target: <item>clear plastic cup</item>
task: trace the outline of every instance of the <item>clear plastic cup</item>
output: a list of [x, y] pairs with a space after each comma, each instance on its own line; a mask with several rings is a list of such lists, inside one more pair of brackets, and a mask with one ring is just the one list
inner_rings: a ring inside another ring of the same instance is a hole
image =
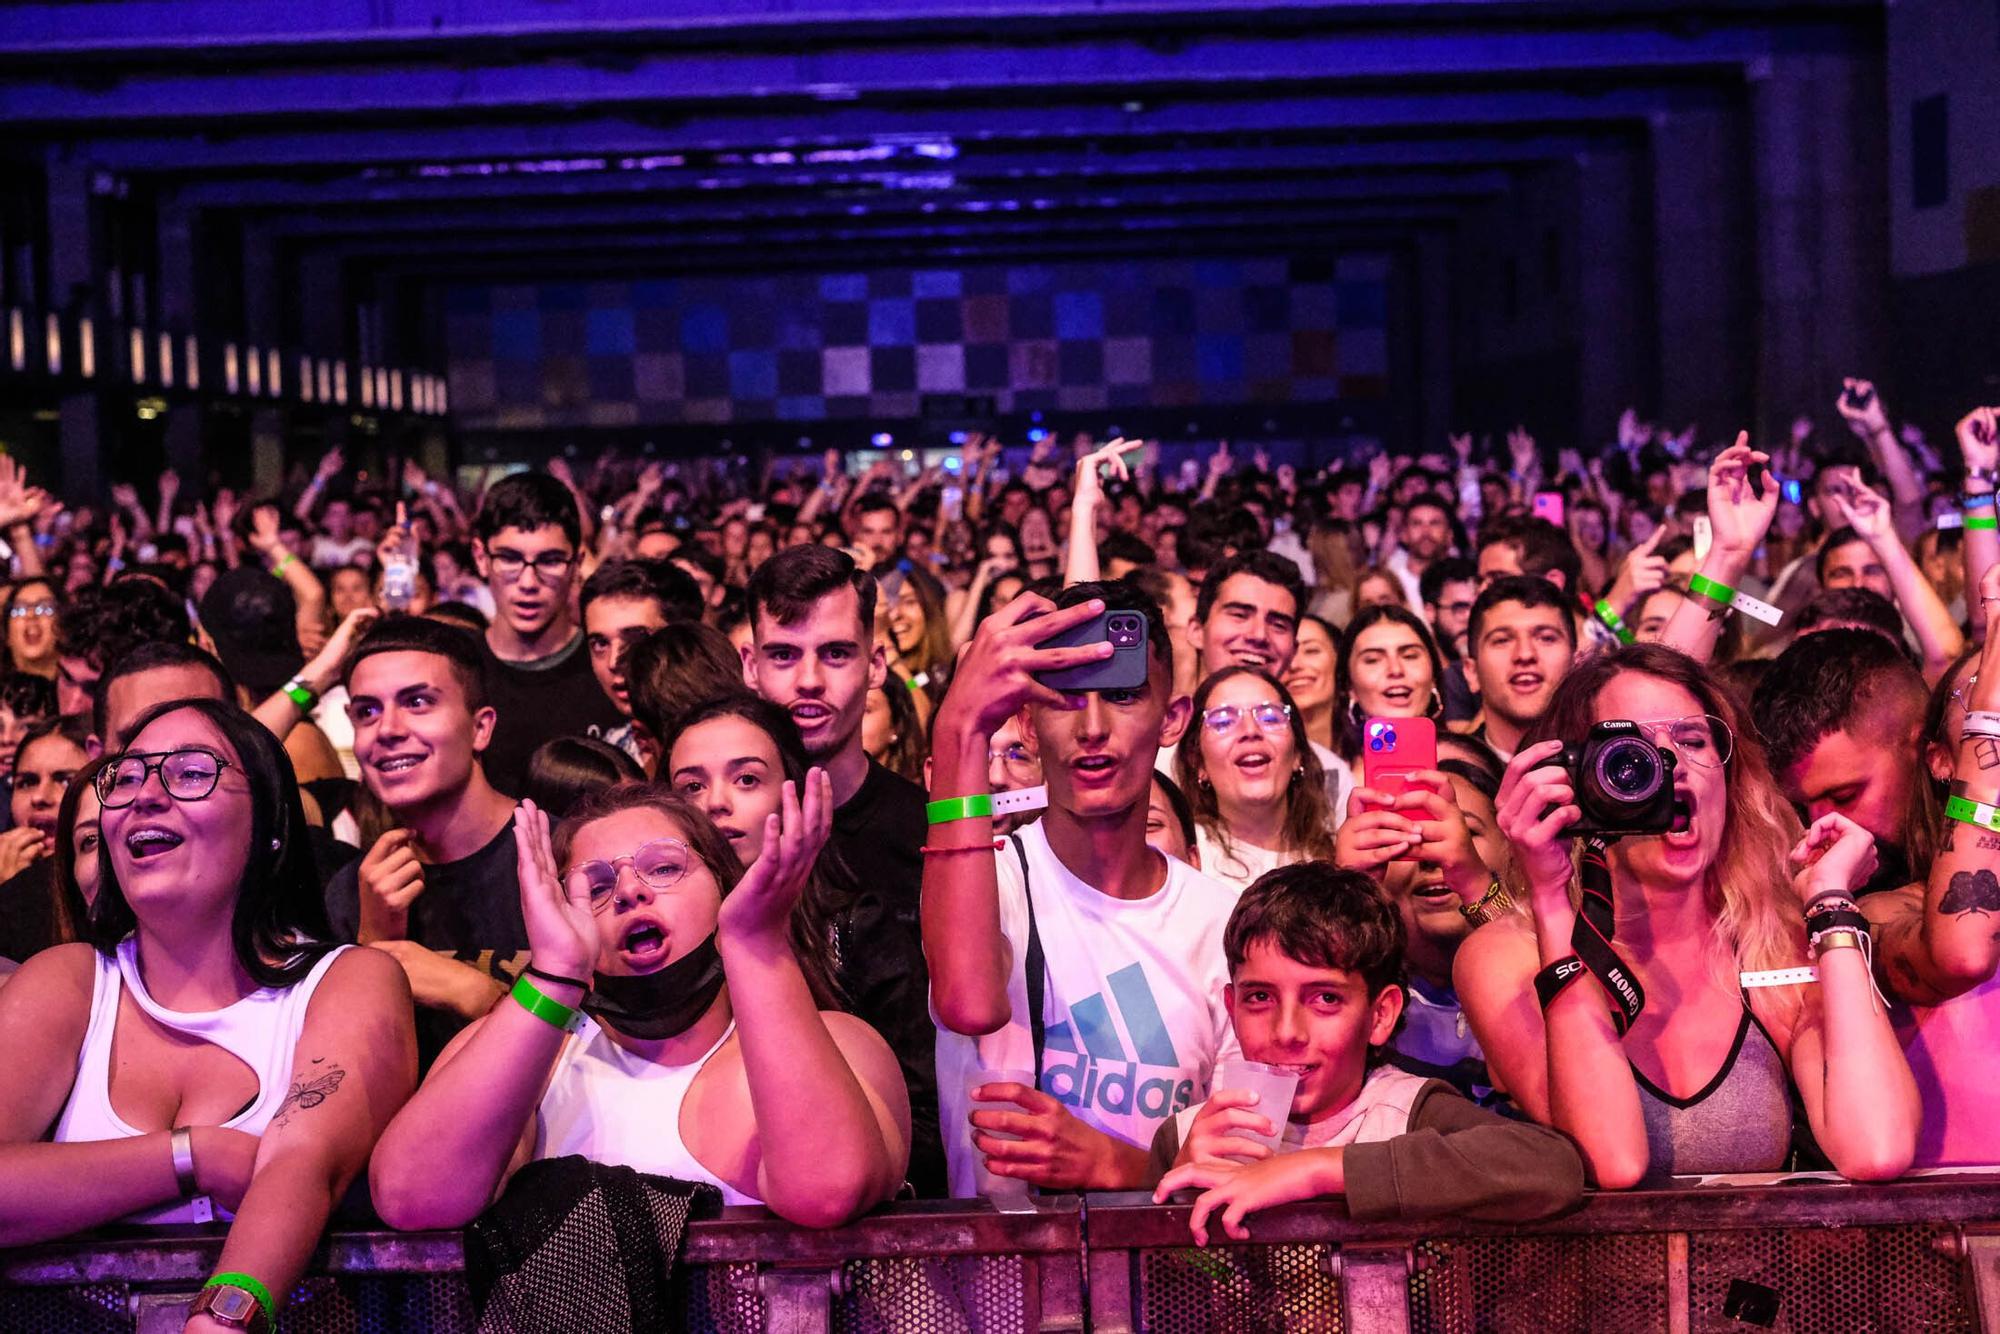
[[[981, 1086], [1014, 1083], [1030, 1088], [1037, 1087], [1034, 1071], [994, 1069], [973, 1071], [966, 1076], [965, 1091], [969, 1111], [996, 1111], [1025, 1112], [1019, 1104], [1009, 1100], [985, 1101], [977, 1099], [976, 1092]], [[1029, 1196], [1030, 1183], [1022, 1179], [995, 1175], [988, 1171], [984, 1157], [974, 1145], [978, 1194], [997, 1202], [1020, 1203]], [[1016, 1139], [1020, 1137], [997, 1132], [984, 1132], [998, 1139]], [[968, 1126], [968, 1137], [973, 1129]]]
[[1274, 1152], [1278, 1149], [1300, 1079], [1296, 1072], [1260, 1063], [1237, 1059], [1222, 1062], [1217, 1067], [1212, 1081], [1211, 1094], [1227, 1090], [1247, 1089], [1257, 1094], [1257, 1101], [1247, 1109], [1266, 1118], [1276, 1127], [1276, 1133], [1269, 1136], [1238, 1128], [1230, 1133], [1262, 1143]]

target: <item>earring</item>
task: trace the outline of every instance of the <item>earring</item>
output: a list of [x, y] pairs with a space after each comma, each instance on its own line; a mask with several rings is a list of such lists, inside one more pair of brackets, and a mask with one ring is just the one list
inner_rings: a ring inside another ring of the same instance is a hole
[[270, 845], [271, 851], [275, 852], [279, 851], [281, 844], [281, 839], [277, 837], [273, 837]]
[[1432, 690], [1432, 699], [1426, 711], [1426, 716], [1435, 718], [1443, 715], [1444, 707], [1441, 692], [1434, 683]]

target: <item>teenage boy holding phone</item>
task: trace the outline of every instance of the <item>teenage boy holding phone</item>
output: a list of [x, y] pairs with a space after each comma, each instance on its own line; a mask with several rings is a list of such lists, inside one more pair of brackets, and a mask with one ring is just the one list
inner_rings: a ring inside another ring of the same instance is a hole
[[[940, 1101], [953, 1195], [974, 1195], [980, 1156], [991, 1173], [1051, 1189], [1133, 1189], [1148, 1183], [1148, 1148], [1159, 1124], [1205, 1095], [1216, 1061], [1236, 1052], [1225, 1009], [1222, 934], [1236, 891], [1148, 847], [1146, 829], [1154, 756], [1186, 727], [1191, 703], [1173, 694], [1171, 650], [1159, 606], [1130, 584], [1080, 582], [1050, 599], [1026, 593], [987, 619], [965, 651], [936, 720], [921, 912], [935, 1018]], [[1104, 662], [1113, 655], [1107, 639], [1063, 649], [1040, 646], [1108, 610], [1142, 613], [1147, 628], [1147, 678], [1138, 688], [1065, 695], [1035, 679], [1037, 674]], [[987, 766], [991, 738], [1015, 716], [1042, 768], [1050, 802], [1041, 820], [995, 846]], [[979, 1079], [982, 1071], [1039, 1069], [1038, 1087]], [[973, 1091], [983, 1101], [1010, 1101], [1019, 1109], [970, 1112]], [[1030, 1005], [1030, 969], [1042, 984]]]

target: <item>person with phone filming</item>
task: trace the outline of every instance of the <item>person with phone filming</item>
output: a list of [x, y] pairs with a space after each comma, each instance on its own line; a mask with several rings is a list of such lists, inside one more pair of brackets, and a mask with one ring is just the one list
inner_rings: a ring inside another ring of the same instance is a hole
[[1195, 811], [1199, 860], [1205, 872], [1241, 890], [1269, 870], [1304, 860], [1329, 860], [1333, 857], [1332, 814], [1320, 764], [1307, 740], [1303, 719], [1286, 690], [1264, 671], [1234, 666], [1210, 675], [1195, 692], [1192, 724], [1185, 729], [1176, 748], [1176, 780]]
[[[1872, 871], [1872, 838], [1844, 817], [1830, 816], [1801, 833], [1737, 704], [1685, 655], [1642, 643], [1592, 654], [1573, 669], [1504, 775], [1498, 820], [1514, 850], [1519, 880], [1514, 897], [1531, 911], [1471, 934], [1454, 963], [1456, 988], [1496, 1080], [1526, 1113], [1573, 1136], [1597, 1185], [1614, 1189], [1675, 1175], [1783, 1170], [1791, 1159], [1794, 1087], [1816, 1141], [1838, 1171], [1860, 1180], [1896, 1177], [1911, 1162], [1920, 1111], [1916, 1088], [1869, 975], [1865, 926], [1849, 895]], [[1574, 837], [1585, 825], [1626, 835], [1578, 850]], [[1813, 962], [1816, 981], [1786, 973]]]
[[[1159, 747], [1176, 743], [1188, 721], [1190, 702], [1171, 693], [1172, 657], [1158, 605], [1128, 584], [1084, 583], [1062, 590], [1055, 601], [1026, 593], [985, 621], [960, 660], [954, 684], [936, 718], [922, 910], [937, 1035], [939, 1090], [954, 1196], [975, 1194], [978, 1170], [1051, 1189], [1131, 1189], [1148, 1180], [1147, 1147], [1160, 1123], [1206, 1094], [1215, 1064], [1235, 1051], [1222, 994], [1227, 982], [1221, 939], [1236, 891], [1152, 849], [1146, 841], [1152, 766]], [[1049, 803], [1041, 820], [995, 845], [987, 768], [992, 736], [1016, 715], [1043, 768]], [[1057, 690], [1039, 676], [1100, 668], [1120, 652], [1106, 638], [1059, 648], [1046, 645], [1102, 617], [1106, 624], [1135, 614], [1143, 626], [1143, 678], [1130, 688]], [[988, 1071], [1039, 1071], [1035, 1086], [981, 1079]], [[1012, 1102], [1011, 1109], [968, 1112], [973, 1100]]]

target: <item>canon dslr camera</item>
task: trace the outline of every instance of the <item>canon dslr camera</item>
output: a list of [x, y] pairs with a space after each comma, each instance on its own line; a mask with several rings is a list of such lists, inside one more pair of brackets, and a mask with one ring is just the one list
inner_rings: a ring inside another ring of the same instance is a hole
[[1608, 720], [1593, 724], [1581, 746], [1570, 745], [1548, 762], [1567, 770], [1582, 817], [1564, 832], [1564, 837], [1642, 835], [1662, 834], [1684, 822], [1684, 808], [1676, 799], [1674, 787], [1675, 755], [1654, 744], [1633, 720]]

